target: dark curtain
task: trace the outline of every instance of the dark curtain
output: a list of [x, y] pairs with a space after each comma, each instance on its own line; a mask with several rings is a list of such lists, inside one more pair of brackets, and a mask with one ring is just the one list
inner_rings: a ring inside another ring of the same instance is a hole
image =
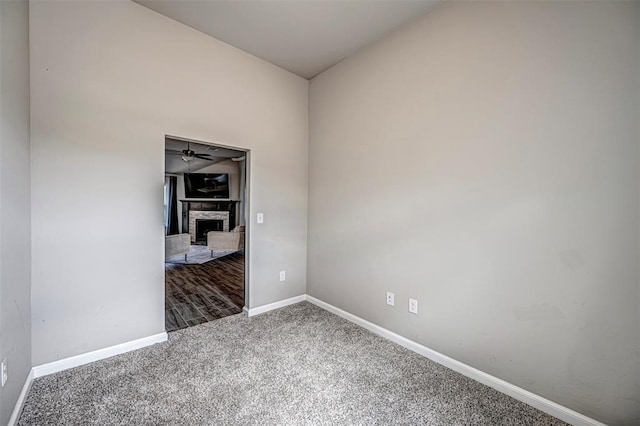
[[168, 235], [173, 235], [179, 233], [179, 229], [177, 209], [178, 204], [177, 195], [177, 177], [173, 176], [169, 176], [168, 213], [168, 219], [169, 223], [168, 230]]

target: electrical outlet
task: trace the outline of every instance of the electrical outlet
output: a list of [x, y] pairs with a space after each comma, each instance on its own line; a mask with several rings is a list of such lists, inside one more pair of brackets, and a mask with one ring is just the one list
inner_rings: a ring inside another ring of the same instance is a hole
[[394, 306], [394, 293], [391, 292], [387, 292], [386, 295], [386, 301], [387, 305]]
[[7, 358], [6, 358], [2, 361], [1, 366], [1, 385], [3, 388], [8, 378], [8, 373]]
[[415, 314], [419, 313], [418, 312], [418, 301], [415, 299], [411, 299], [410, 297], [409, 302], [409, 312]]
[[286, 271], [280, 271], [280, 276], [279, 274], [280, 280], [281, 281], [285, 281], [286, 277]]
[[264, 221], [264, 214], [262, 213], [257, 213], [257, 223], [262, 224]]

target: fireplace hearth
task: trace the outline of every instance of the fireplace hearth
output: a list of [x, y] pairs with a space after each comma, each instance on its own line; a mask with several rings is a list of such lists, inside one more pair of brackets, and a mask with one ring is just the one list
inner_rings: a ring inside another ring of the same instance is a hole
[[224, 221], [217, 219], [196, 219], [196, 226], [195, 239], [196, 243], [207, 243], [207, 233], [213, 231], [224, 231]]

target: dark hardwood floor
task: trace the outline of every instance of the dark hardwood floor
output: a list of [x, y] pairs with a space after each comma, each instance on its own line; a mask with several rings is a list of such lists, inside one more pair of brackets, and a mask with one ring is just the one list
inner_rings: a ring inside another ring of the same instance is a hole
[[196, 325], [235, 314], [240, 313], [244, 305], [244, 250], [198, 265], [165, 264], [165, 305], [166, 309], [165, 320], [166, 331], [172, 331]]

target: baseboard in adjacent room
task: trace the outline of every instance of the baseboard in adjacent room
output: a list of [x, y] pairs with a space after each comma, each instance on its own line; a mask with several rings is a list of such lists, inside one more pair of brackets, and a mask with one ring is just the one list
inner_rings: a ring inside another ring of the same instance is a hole
[[48, 363], [33, 367], [34, 378], [37, 378], [82, 365], [138, 349], [155, 344], [165, 342], [168, 338], [167, 333], [163, 332], [158, 334], [112, 346]]
[[264, 305], [254, 308], [248, 308], [247, 314], [249, 317], [264, 313], [272, 310], [284, 307], [289, 305], [298, 303], [306, 300], [307, 295], [300, 295], [272, 303]]
[[604, 424], [568, 408], [505, 381], [445, 355], [375, 324], [311, 296], [306, 295], [306, 300], [315, 305], [339, 316], [368, 330], [461, 374], [488, 386], [500, 392], [575, 426], [605, 426]]

